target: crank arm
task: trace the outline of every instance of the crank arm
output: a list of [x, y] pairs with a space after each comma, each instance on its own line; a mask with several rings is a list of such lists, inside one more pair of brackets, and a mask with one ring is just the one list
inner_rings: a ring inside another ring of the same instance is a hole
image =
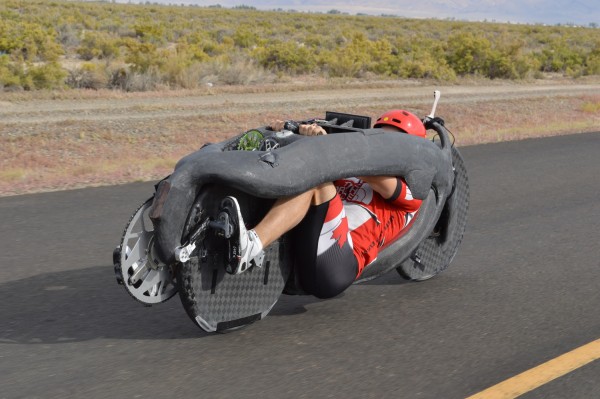
[[134, 272], [129, 279], [129, 284], [134, 285], [146, 274], [148, 270], [147, 259], [143, 262], [143, 264], [138, 267]]

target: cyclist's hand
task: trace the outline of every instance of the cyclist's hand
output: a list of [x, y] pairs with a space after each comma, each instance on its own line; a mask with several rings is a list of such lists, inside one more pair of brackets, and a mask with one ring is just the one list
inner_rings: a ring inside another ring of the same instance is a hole
[[325, 130], [320, 126], [315, 123], [311, 124], [299, 125], [299, 134], [309, 136], [325, 135], [327, 134]]
[[439, 117], [429, 118], [428, 116], [424, 121], [424, 127], [425, 125], [426, 129], [430, 129], [433, 128], [433, 122], [438, 123], [443, 126], [445, 125], [445, 123], [443, 119]]
[[277, 132], [281, 131], [284, 127], [285, 121], [277, 120], [273, 122], [270, 125], [271, 130]]

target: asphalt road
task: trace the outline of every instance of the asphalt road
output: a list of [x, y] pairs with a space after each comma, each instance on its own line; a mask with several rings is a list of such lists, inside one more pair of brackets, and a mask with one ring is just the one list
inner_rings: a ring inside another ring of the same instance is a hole
[[[162, 305], [146, 308], [132, 300], [114, 280], [110, 256], [132, 211], [154, 190], [149, 183], [0, 198], [0, 398], [134, 398], [138, 397], [203, 398], [259, 397], [264, 398], [334, 397], [363, 398], [464, 398], [600, 337], [600, 133], [595, 133], [468, 147], [461, 149], [470, 173], [471, 195], [469, 222], [463, 244], [449, 269], [432, 280], [407, 284], [394, 272], [368, 283], [353, 286], [336, 299], [323, 301], [308, 297], [282, 297], [268, 318], [245, 329], [227, 334], [206, 335], [188, 319], [177, 297]], [[600, 361], [595, 361], [522, 396], [526, 398], [600, 398]]]

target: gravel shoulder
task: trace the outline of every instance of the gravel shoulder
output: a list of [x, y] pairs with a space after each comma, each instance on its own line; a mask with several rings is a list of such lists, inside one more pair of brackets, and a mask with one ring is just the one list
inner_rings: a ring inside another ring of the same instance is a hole
[[0, 102], [0, 117], [3, 124], [53, 123], [63, 121], [80, 121], [137, 120], [144, 119], [195, 116], [199, 114], [208, 115], [222, 115], [225, 106], [228, 110], [250, 113], [269, 111], [275, 107], [301, 110], [305, 109], [329, 107], [355, 108], [367, 104], [374, 106], [405, 103], [426, 105], [431, 103], [433, 90], [441, 90], [443, 94], [443, 103], [476, 103], [484, 101], [509, 100], [524, 98], [535, 98], [592, 95], [600, 92], [600, 83], [560, 85], [552, 84], [470, 86], [430, 86], [410, 87], [394, 86], [390, 88], [354, 88], [331, 90], [317, 90], [260, 94], [252, 93], [220, 93], [179, 97], [156, 96], [150, 97], [105, 98], [82, 100], [54, 100], [4, 101]]

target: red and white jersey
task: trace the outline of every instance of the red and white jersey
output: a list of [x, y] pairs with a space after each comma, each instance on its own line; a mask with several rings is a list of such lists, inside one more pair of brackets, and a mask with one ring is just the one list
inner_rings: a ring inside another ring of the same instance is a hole
[[375, 260], [381, 247], [397, 238], [400, 233], [410, 222], [417, 212], [422, 202], [421, 200], [414, 199], [410, 190], [403, 179], [398, 178], [398, 186], [393, 196], [387, 200], [373, 190], [369, 184], [357, 178], [348, 178], [334, 181], [337, 192], [343, 203], [344, 212], [347, 218], [351, 239], [351, 244], [359, 265], [358, 276], [364, 268]]

